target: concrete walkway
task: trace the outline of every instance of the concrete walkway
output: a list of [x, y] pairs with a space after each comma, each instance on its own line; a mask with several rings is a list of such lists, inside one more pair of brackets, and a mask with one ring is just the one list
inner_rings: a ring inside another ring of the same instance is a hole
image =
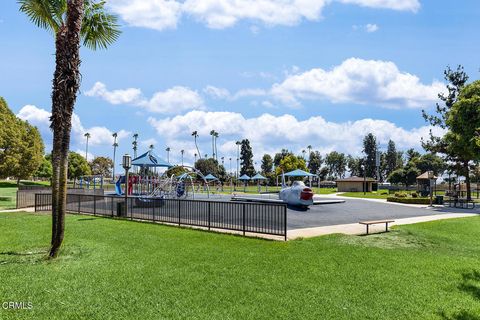
[[[355, 223], [347, 224], [327, 226], [308, 228], [289, 230], [287, 234], [289, 240], [300, 238], [306, 238], [338, 233], [353, 235], [360, 235], [366, 233], [366, 226]], [[478, 214], [466, 213], [448, 213], [450, 214], [445, 214], [396, 219], [395, 222], [389, 225], [404, 225], [438, 220], [447, 219], [469, 217], [478, 216]], [[370, 233], [381, 232], [385, 230], [385, 224], [380, 224], [378, 225], [370, 226]]]
[[12, 209], [0, 210], [0, 214], [2, 212], [33, 212], [36, 210], [32, 207], [28, 208], [16, 209]]

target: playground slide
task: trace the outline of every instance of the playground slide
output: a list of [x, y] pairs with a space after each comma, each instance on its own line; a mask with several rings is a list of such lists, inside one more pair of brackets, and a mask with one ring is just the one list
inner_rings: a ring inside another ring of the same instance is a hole
[[[123, 195], [121, 186], [122, 182], [122, 177], [120, 177], [115, 184], [115, 189], [116, 195], [120, 195], [119, 196]], [[125, 180], [124, 178], [123, 181]]]

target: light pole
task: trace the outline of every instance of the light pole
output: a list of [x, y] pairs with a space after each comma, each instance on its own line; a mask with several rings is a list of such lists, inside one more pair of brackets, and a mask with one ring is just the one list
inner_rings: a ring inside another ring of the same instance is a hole
[[197, 153], [195, 153], [194, 156], [194, 167], [195, 167], [197, 160]]
[[117, 134], [116, 132], [112, 134], [113, 139], [114, 137], [113, 150], [113, 161], [112, 176], [112, 180], [115, 181], [115, 170], [116, 152], [116, 148], [118, 147], [117, 138]]
[[171, 150], [171, 148], [167, 146], [167, 148], [165, 149], [167, 153], [167, 162], [170, 163], [169, 158], [169, 154]]
[[[124, 204], [125, 212], [125, 217], [127, 217], [128, 207], [128, 191], [129, 169], [131, 168], [132, 162], [131, 156], [129, 154], [125, 154], [122, 159], [122, 166], [125, 170], [125, 193], [124, 191], [125, 199], [125, 206]], [[133, 216], [132, 214], [132, 218], [133, 220]]]
[[429, 207], [433, 207], [433, 186], [435, 177], [434, 176], [434, 172], [432, 171], [428, 171], [427, 173], [429, 181], [429, 185], [430, 201]]
[[364, 179], [363, 188], [364, 196], [366, 193], [366, 174], [365, 165], [363, 164], [362, 163], [361, 168], [363, 172]]
[[[239, 167], [240, 153], [240, 149], [241, 143], [240, 141], [236, 141], [237, 149], [237, 163], [236, 178], [238, 181], [239, 173]], [[235, 186], [236, 188], [237, 182], [236, 180]]]
[[184, 151], [182, 148], [181, 153], [181, 163], [183, 167], [184, 162], [183, 158], [184, 160]]

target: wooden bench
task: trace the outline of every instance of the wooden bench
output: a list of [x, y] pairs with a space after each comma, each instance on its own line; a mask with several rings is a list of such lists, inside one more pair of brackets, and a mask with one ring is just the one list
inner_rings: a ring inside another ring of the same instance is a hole
[[366, 233], [368, 236], [369, 232], [369, 227], [370, 225], [379, 224], [385, 224], [386, 228], [385, 232], [388, 232], [388, 225], [389, 223], [393, 223], [396, 220], [376, 220], [372, 221], [360, 221], [359, 224], [366, 225]]

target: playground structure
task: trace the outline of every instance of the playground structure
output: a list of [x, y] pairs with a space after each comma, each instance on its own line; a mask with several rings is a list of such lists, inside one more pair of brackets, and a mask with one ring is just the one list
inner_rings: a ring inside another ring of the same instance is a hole
[[90, 176], [82, 176], [78, 178], [78, 183], [76, 180], [74, 183], [74, 188], [85, 189], [92, 189], [94, 190], [99, 189], [103, 189], [104, 179], [104, 177], [100, 175], [92, 175]]

